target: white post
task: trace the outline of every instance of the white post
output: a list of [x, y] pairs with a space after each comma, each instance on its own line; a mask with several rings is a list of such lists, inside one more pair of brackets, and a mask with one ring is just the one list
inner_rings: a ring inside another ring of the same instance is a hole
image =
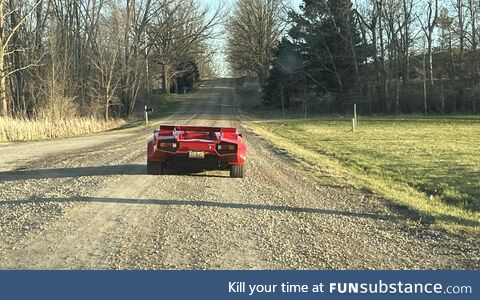
[[352, 130], [354, 133], [356, 128], [355, 123], [355, 118], [352, 118]]
[[357, 107], [355, 103], [354, 105], [354, 113], [355, 127], [358, 127], [358, 123], [357, 112]]
[[145, 120], [147, 126], [148, 124], [148, 115], [147, 106], [145, 106]]

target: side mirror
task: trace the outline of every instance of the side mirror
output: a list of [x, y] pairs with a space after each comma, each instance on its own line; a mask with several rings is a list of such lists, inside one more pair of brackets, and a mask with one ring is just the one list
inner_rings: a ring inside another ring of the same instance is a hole
[[159, 131], [156, 129], [155, 129], [153, 130], [153, 134], [155, 134]]

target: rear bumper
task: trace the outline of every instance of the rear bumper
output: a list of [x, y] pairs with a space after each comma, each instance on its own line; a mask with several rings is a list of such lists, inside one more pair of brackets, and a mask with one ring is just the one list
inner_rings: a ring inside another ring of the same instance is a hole
[[189, 158], [187, 154], [176, 154], [168, 158], [165, 162], [167, 167], [173, 167], [182, 169], [193, 170], [223, 170], [228, 169], [228, 164], [226, 161], [222, 161], [218, 156], [214, 155], [205, 155], [204, 159]]
[[243, 164], [245, 162], [245, 158], [240, 153], [236, 152], [237, 153], [220, 154], [215, 151], [204, 151], [205, 155], [204, 159], [189, 158], [188, 155], [189, 151], [183, 149], [175, 151], [167, 151], [158, 149], [152, 142], [149, 142], [147, 149], [147, 158], [149, 161], [166, 162], [170, 164], [178, 163], [179, 164], [211, 165], [223, 167], [224, 166], [239, 164]]
[[[202, 139], [179, 140], [177, 136], [159, 138], [156, 134], [154, 139], [148, 143], [147, 150], [147, 158], [149, 161], [164, 162], [169, 165], [173, 165], [190, 167], [193, 166], [203, 169], [221, 169], [228, 168], [229, 165], [241, 165], [245, 163], [247, 151], [246, 145], [241, 142], [241, 139], [234, 140], [230, 139], [220, 139], [218, 136], [217, 139], [208, 139], [204, 135]], [[189, 158], [190, 151], [202, 151], [205, 157], [203, 159], [199, 158]], [[218, 147], [221, 145], [235, 145], [234, 151], [230, 152], [227, 149]], [[172, 147], [168, 148], [170, 144]]]

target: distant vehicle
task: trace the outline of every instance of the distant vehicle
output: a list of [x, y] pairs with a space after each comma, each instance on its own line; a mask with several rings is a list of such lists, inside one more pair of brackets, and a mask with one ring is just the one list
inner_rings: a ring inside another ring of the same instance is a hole
[[154, 135], [153, 140], [149, 141], [147, 147], [147, 173], [156, 175], [165, 174], [166, 168], [185, 168], [196, 171], [211, 170], [229, 170], [230, 177], [241, 178], [245, 176], [246, 167], [245, 162], [246, 160], [247, 148], [243, 141], [242, 135], [237, 132], [236, 128], [226, 127], [182, 126], [177, 126], [161, 125], [159, 130], [154, 130]]

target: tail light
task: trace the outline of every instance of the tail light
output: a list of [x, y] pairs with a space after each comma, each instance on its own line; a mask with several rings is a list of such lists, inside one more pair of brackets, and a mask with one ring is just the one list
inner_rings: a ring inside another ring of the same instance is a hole
[[158, 147], [160, 150], [171, 151], [176, 151], [176, 150], [178, 147], [178, 143], [175, 141], [159, 141], [158, 143]]
[[237, 145], [235, 144], [225, 143], [221, 143], [217, 145], [217, 152], [221, 154], [230, 153], [235, 153], [237, 150]]
[[161, 142], [160, 144], [159, 142], [159, 147], [162, 148], [176, 148], [177, 146], [177, 144], [175, 143], [169, 143]]

